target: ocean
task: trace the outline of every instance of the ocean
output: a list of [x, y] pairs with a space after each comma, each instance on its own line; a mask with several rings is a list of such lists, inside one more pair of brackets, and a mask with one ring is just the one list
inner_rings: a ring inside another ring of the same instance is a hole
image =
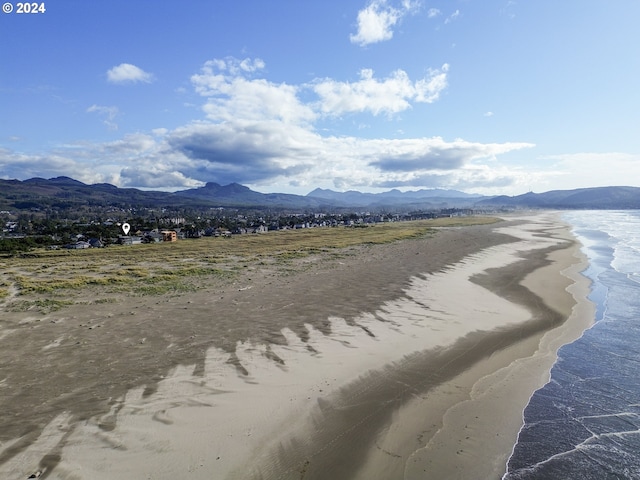
[[573, 233], [583, 245], [582, 249], [589, 259], [589, 267], [582, 273], [592, 280], [590, 299], [596, 306], [596, 323], [581, 338], [561, 348], [548, 383], [534, 394], [524, 412], [524, 424], [508, 463], [508, 469], [502, 480], [537, 479], [584, 480], [640, 479], [640, 210], [624, 211], [574, 211], [563, 213], [563, 219], [572, 226]]

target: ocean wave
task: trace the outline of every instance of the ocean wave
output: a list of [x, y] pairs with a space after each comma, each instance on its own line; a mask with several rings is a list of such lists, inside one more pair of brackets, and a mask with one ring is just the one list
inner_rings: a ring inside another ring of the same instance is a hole
[[562, 347], [558, 353], [558, 360], [551, 372], [551, 381], [533, 395], [524, 413], [525, 422], [513, 451], [504, 480], [561, 478], [566, 479], [613, 479], [640, 478], [640, 407], [637, 400], [640, 396], [640, 381], [637, 377], [640, 360], [637, 346], [640, 342], [640, 297], [637, 285], [640, 281], [640, 211], [570, 212], [565, 215], [589, 260], [589, 267], [582, 273], [593, 281], [589, 297], [596, 305], [596, 324], [574, 343]]

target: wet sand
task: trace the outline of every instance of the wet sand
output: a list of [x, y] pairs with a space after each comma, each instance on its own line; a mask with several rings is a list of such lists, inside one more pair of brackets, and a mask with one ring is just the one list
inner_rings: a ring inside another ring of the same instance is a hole
[[116, 304], [69, 308], [40, 318], [16, 313], [2, 323], [0, 391], [0, 473], [3, 478], [25, 478], [38, 470], [51, 479], [174, 478], [350, 478], [500, 478], [522, 421], [522, 411], [533, 391], [545, 382], [559, 346], [576, 337], [591, 321], [585, 280], [577, 274], [583, 262], [565, 227], [549, 213], [488, 226], [441, 229], [436, 236], [379, 246], [362, 246], [343, 258], [305, 260], [286, 276], [255, 268], [231, 285], [216, 285], [204, 291], [167, 298], [123, 298]]

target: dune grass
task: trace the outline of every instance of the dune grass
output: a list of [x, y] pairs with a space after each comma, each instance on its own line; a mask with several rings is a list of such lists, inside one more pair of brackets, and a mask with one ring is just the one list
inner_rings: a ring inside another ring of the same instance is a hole
[[[50, 311], [70, 304], [86, 302], [88, 296], [93, 303], [112, 301], [114, 294], [141, 295], [177, 294], [196, 290], [208, 284], [212, 278], [229, 282], [240, 272], [248, 268], [275, 268], [283, 274], [290, 273], [296, 262], [307, 257], [327, 255], [333, 257], [348, 254], [349, 247], [387, 243], [436, 234], [434, 227], [459, 226], [497, 222], [490, 217], [464, 217], [408, 222], [399, 222], [351, 227], [318, 228], [282, 231], [217, 238], [211, 237], [167, 243], [126, 246], [113, 246], [102, 249], [70, 250], [40, 250], [25, 258], [0, 259], [4, 278], [0, 284], [0, 302], [6, 302], [5, 308]], [[9, 300], [9, 289], [14, 289], [18, 294]]]

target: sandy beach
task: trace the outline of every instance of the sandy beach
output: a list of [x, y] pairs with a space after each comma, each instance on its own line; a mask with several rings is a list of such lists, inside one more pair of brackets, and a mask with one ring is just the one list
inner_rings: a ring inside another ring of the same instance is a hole
[[522, 423], [522, 412], [532, 393], [546, 382], [558, 348], [578, 337], [593, 322], [593, 306], [586, 300], [589, 284], [580, 273], [587, 265], [567, 227], [554, 212], [509, 217], [497, 224], [442, 228], [433, 236], [380, 245], [363, 245], [342, 256], [304, 258], [286, 276], [265, 268], [252, 268], [230, 283], [212, 284], [211, 288], [171, 297], [122, 297], [115, 303], [71, 307], [38, 318], [30, 314], [5, 312], [0, 331], [0, 478], [19, 479], [41, 472], [40, 478], [74, 480], [115, 479], [500, 479]]

